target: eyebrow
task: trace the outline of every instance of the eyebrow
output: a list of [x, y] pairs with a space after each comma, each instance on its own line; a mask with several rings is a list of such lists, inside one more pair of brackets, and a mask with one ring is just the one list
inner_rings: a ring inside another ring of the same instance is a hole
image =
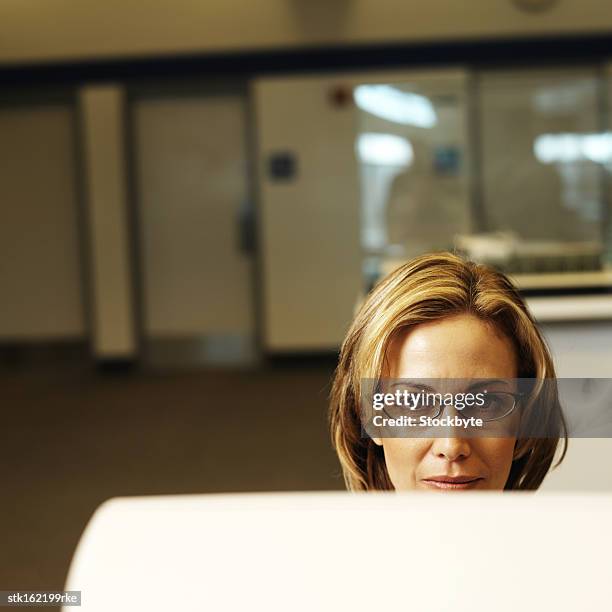
[[[433, 392], [437, 392], [436, 389], [428, 385], [410, 380], [404, 380], [392, 384], [390, 388], [402, 386], [418, 388], [424, 391]], [[469, 391], [493, 384], [500, 383], [508, 385], [508, 381], [505, 379], [486, 379], [471, 384], [467, 389]]]
[[474, 383], [467, 388], [470, 389], [475, 389], [494, 384], [499, 383], [503, 384], [508, 385], [508, 380], [506, 379], [486, 379], [486, 380]]
[[408, 386], [424, 390], [436, 392], [434, 388], [424, 384], [412, 381], [406, 380], [401, 382], [393, 383], [390, 387]]

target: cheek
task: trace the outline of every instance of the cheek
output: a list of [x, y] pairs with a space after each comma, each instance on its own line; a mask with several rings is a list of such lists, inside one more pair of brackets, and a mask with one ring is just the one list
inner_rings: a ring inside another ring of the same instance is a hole
[[416, 476], [417, 468], [426, 454], [428, 449], [431, 444], [431, 440], [426, 439], [408, 438], [384, 438], [383, 445], [387, 470], [394, 487], [398, 491], [415, 489], [417, 481]]
[[488, 488], [493, 489], [503, 489], [508, 478], [513, 458], [515, 443], [515, 438], [483, 438], [474, 441], [474, 447], [481, 461], [486, 467], [489, 473]]

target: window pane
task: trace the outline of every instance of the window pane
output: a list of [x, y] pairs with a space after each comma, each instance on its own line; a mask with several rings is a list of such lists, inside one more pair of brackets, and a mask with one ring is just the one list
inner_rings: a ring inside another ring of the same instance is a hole
[[353, 90], [359, 119], [356, 147], [360, 168], [362, 201], [362, 243], [365, 254], [375, 261], [382, 257], [402, 260], [427, 251], [453, 248], [455, 234], [469, 232], [471, 228], [467, 109], [467, 78], [462, 71], [425, 73], [398, 82], [360, 85]]
[[464, 249], [510, 272], [555, 272], [593, 270], [601, 268], [603, 205], [602, 180], [602, 154], [608, 145], [608, 136], [600, 131], [601, 120], [598, 112], [601, 86], [595, 70], [501, 71], [479, 74], [478, 99], [482, 196], [483, 210], [482, 227], [489, 235], [465, 237], [459, 243]]

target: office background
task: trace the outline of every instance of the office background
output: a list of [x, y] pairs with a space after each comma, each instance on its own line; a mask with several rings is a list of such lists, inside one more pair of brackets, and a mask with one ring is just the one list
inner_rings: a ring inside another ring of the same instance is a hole
[[324, 408], [337, 349], [356, 305], [377, 278], [411, 255], [431, 249], [458, 248], [515, 274], [552, 344], [561, 376], [610, 376], [612, 328], [610, 211], [612, 12], [603, 1], [442, 1], [427, 4], [356, 0], [273, 0], [263, 3], [138, 2], [5, 4], [0, 9], [0, 402], [2, 414], [3, 557], [0, 576], [7, 588], [60, 588], [76, 541], [95, 505], [114, 495], [343, 488], [339, 469], [327, 438]]

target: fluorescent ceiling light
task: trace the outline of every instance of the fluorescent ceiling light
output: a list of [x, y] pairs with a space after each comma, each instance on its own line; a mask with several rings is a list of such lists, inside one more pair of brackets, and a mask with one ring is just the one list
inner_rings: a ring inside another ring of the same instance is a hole
[[394, 135], [381, 133], [364, 133], [359, 136], [357, 140], [357, 151], [360, 161], [365, 164], [370, 164], [384, 166], [397, 166], [406, 167], [410, 165], [413, 159], [414, 155], [412, 146], [408, 140], [402, 137]]
[[554, 134], [544, 134], [537, 137], [534, 142], [533, 148], [536, 158], [543, 163], [566, 163], [587, 160], [602, 164], [612, 161], [612, 132], [604, 132], [603, 133], [587, 134], [564, 133]]
[[417, 94], [402, 91], [389, 85], [362, 85], [355, 88], [354, 95], [355, 102], [360, 109], [386, 120], [401, 124], [427, 128], [433, 127], [437, 122], [436, 113], [431, 102], [427, 97]]

